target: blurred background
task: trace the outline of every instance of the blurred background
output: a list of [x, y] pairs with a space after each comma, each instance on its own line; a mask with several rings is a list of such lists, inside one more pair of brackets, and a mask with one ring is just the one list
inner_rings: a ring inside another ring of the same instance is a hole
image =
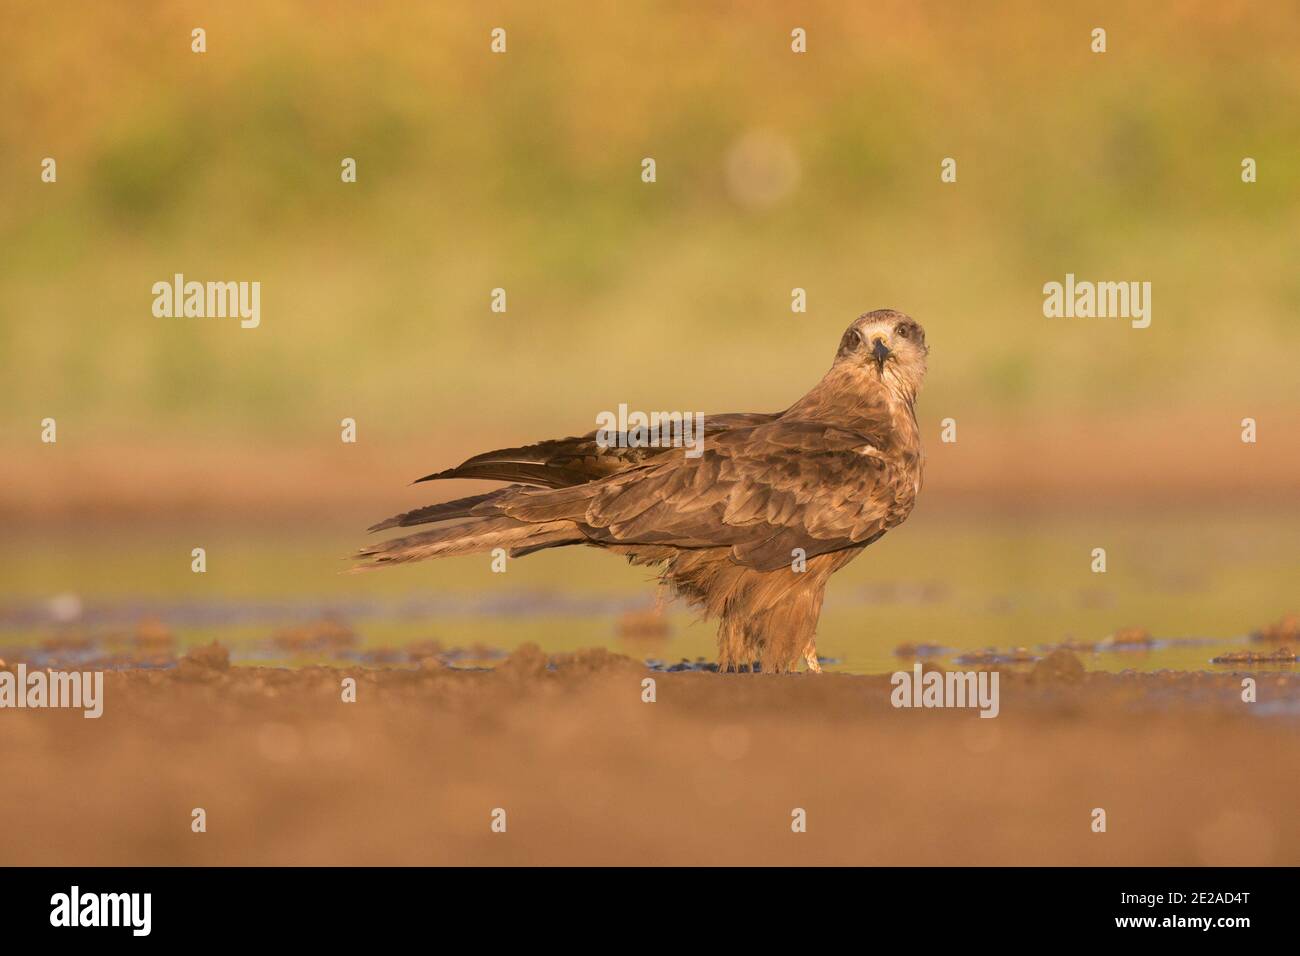
[[[552, 651], [599, 645], [666, 662], [711, 655], [713, 627], [676, 608], [657, 615], [651, 576], [589, 549], [540, 553], [493, 575], [485, 556], [341, 576], [369, 523], [476, 487], [407, 484], [478, 451], [591, 430], [602, 409], [773, 410], [787, 406], [820, 377], [851, 318], [871, 308], [898, 307], [926, 326], [932, 366], [918, 409], [928, 449], [927, 485], [914, 515], [832, 581], [819, 646], [842, 670], [892, 671], [900, 645], [1003, 650], [1145, 632], [1134, 653], [1093, 655], [1093, 667], [1193, 667], [1295, 606], [1300, 475], [1300, 325], [1300, 10], [1284, 4], [1162, 2], [1088, 5], [909, 3], [146, 3], [4, 2], [0, 51], [0, 439], [0, 650], [223, 640], [241, 659], [296, 662], [321, 654], [403, 661], [412, 646], [482, 660], [531, 640]], [[180, 272], [189, 279], [261, 282], [261, 327], [243, 331], [233, 319], [155, 319], [151, 286]], [[1043, 284], [1069, 273], [1081, 279], [1152, 282], [1152, 322], [1043, 318]], [[507, 54], [488, 52], [492, 28], [507, 29]], [[939, 182], [942, 158], [957, 159], [957, 183]], [[1240, 441], [1242, 418], [1258, 420], [1258, 443]], [[807, 30], [807, 54], [790, 52], [792, 28]], [[1107, 29], [1107, 53], [1090, 52], [1092, 28]], [[1241, 182], [1242, 158], [1258, 161], [1258, 183]], [[939, 442], [942, 419], [956, 419], [957, 443]], [[357, 182], [339, 181], [343, 157], [357, 160]], [[44, 418], [57, 419], [57, 444], [40, 442]], [[357, 420], [357, 443], [339, 441], [344, 417]], [[207, 573], [190, 571], [194, 547], [207, 549]], [[193, 28], [206, 29], [207, 53], [190, 52]], [[791, 313], [793, 288], [807, 290], [807, 313]], [[40, 181], [43, 158], [57, 160], [57, 183]], [[489, 310], [495, 287], [507, 290], [507, 313]], [[1107, 548], [1107, 573], [1090, 570], [1095, 547]], [[642, 158], [656, 159], [657, 182], [641, 182]]]

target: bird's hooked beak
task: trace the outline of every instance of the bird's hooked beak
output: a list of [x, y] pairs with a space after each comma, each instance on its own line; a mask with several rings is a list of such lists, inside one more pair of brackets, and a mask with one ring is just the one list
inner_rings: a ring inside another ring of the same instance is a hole
[[883, 365], [885, 361], [892, 353], [883, 335], [877, 335], [872, 337], [872, 352], [879, 370], [883, 370]]

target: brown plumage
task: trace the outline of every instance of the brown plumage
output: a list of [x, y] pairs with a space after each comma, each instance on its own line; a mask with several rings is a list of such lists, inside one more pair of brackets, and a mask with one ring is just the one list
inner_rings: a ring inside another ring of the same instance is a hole
[[783, 412], [726, 414], [706, 418], [702, 456], [688, 458], [681, 448], [598, 445], [595, 433], [480, 454], [460, 466], [419, 479], [473, 478], [513, 482], [505, 488], [408, 512], [375, 525], [371, 531], [458, 520], [454, 523], [385, 542], [360, 551], [365, 567], [506, 548], [513, 557], [564, 545], [582, 544], [604, 548], [659, 569], [663, 581], [709, 616], [719, 616], [718, 662], [722, 671], [760, 662], [764, 671], [794, 670], [801, 657], [816, 671], [815, 630], [828, 577], [910, 514], [921, 485], [922, 453], [913, 406], [925, 373], [928, 350], [920, 325], [901, 312], [882, 310], [861, 315], [844, 333], [832, 367], [808, 393]]

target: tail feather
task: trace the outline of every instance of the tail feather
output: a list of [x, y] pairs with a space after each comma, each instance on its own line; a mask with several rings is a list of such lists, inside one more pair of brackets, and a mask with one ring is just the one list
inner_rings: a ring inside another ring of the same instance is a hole
[[598, 447], [593, 434], [587, 436], [548, 440], [530, 445], [488, 451], [472, 457], [458, 466], [418, 478], [415, 483], [456, 478], [520, 482], [543, 487], [558, 488], [581, 484], [617, 471], [620, 466], [617, 460], [602, 461], [602, 456], [608, 456], [608, 450]]
[[[487, 493], [423, 507], [388, 518], [370, 528], [370, 532], [463, 519], [470, 520], [377, 544], [357, 553], [361, 563], [353, 570], [436, 557], [475, 553], [503, 547], [516, 557], [546, 548], [585, 543], [599, 543], [583, 532], [586, 509], [600, 482], [646, 464], [659, 455], [668, 454], [671, 446], [644, 447], [626, 440], [627, 435], [615, 435], [613, 441], [597, 441], [598, 431], [588, 434], [484, 452], [455, 467], [419, 478], [418, 482], [457, 478], [513, 482], [510, 486]], [[734, 413], [706, 417], [705, 434], [715, 436], [731, 429], [755, 426], [775, 419], [778, 414]], [[694, 481], [713, 481], [713, 474], [701, 468]], [[654, 504], [650, 498], [639, 509], [645, 511]]]
[[531, 485], [556, 488], [579, 484], [592, 480], [592, 476], [585, 472], [573, 469], [567, 469], [544, 463], [507, 461], [469, 463], [419, 478], [416, 483], [454, 478], [495, 481], [523, 482]]
[[583, 543], [592, 543], [590, 539], [578, 532], [571, 526], [546, 534], [531, 536], [524, 545], [511, 548], [509, 555], [512, 558], [522, 557], [532, 553], [550, 548]]
[[423, 507], [391, 517], [370, 527], [367, 531], [374, 532], [395, 527], [405, 527], [454, 519], [481, 515], [485, 512], [480, 506], [488, 505], [515, 491], [522, 490], [525, 486], [516, 484], [486, 493]]
[[489, 517], [431, 530], [391, 540], [365, 548], [357, 553], [359, 563], [353, 570], [434, 558], [485, 552], [497, 548], [530, 550], [557, 545], [563, 540], [573, 544], [585, 539], [573, 521], [529, 523], [503, 517]]

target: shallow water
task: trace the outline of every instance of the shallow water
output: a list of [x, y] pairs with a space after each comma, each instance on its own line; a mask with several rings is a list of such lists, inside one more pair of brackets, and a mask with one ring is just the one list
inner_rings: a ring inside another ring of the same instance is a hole
[[[0, 560], [0, 656], [19, 647], [64, 655], [139, 645], [136, 634], [173, 635], [180, 648], [219, 639], [237, 660], [289, 664], [337, 660], [402, 663], [432, 650], [459, 660], [487, 662], [529, 641], [552, 653], [599, 646], [665, 665], [713, 658], [713, 627], [671, 602], [662, 620], [650, 614], [658, 591], [650, 574], [593, 549], [564, 549], [510, 561], [506, 573], [493, 573], [485, 555], [347, 576], [345, 556], [366, 538], [350, 525], [330, 528], [110, 527], [27, 530], [11, 536]], [[1248, 665], [1210, 663], [1227, 652], [1275, 650], [1277, 645], [1250, 641], [1250, 632], [1300, 605], [1300, 519], [1294, 514], [1244, 512], [1210, 518], [1195, 512], [1072, 514], [930, 513], [922, 510], [831, 580], [817, 642], [828, 670], [874, 674], [911, 666], [906, 644], [944, 665], [978, 664], [989, 648], [1000, 666], [1025, 667], [1052, 647], [1069, 642], [1092, 670], [1232, 670]], [[1147, 630], [1149, 643], [1116, 646], [1106, 638], [1127, 627]], [[301, 632], [324, 619], [350, 635], [344, 640]], [[189, 550], [202, 545], [207, 551], [207, 572], [192, 573]], [[1106, 573], [1090, 570], [1094, 547], [1107, 550]], [[1288, 668], [1250, 663], [1249, 670]]]

